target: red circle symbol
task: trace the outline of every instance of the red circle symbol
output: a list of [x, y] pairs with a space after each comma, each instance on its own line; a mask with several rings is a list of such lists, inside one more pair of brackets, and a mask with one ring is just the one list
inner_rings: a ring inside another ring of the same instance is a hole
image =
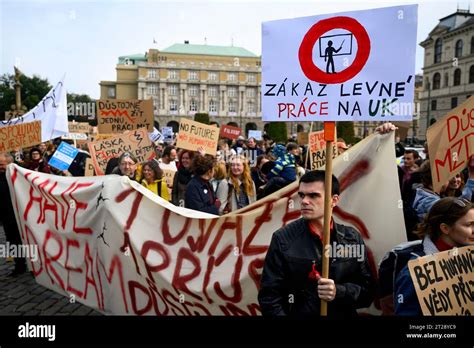
[[[319, 21], [311, 27], [302, 40], [299, 50], [299, 59], [301, 67], [306, 77], [312, 81], [329, 84], [342, 83], [352, 78], [359, 73], [367, 61], [371, 49], [369, 37], [364, 27], [356, 20], [349, 17], [340, 16]], [[322, 35], [330, 30], [339, 28], [344, 29], [352, 33], [356, 37], [358, 48], [356, 56], [353, 62], [349, 67], [338, 73], [329, 74], [319, 69], [313, 62], [313, 48], [316, 42]]]

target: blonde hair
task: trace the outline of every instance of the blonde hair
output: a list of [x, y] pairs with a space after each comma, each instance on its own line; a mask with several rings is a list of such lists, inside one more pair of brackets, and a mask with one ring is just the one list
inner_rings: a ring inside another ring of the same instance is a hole
[[219, 180], [226, 178], [227, 174], [227, 170], [225, 162], [216, 162], [214, 169], [214, 179]]
[[[242, 155], [233, 155], [230, 160], [230, 165], [233, 161], [237, 160], [241, 161], [244, 167], [243, 171], [241, 175], [241, 180], [240, 180], [243, 184], [245, 193], [249, 196], [254, 196], [255, 193], [253, 189], [253, 181], [251, 175], [249, 163], [246, 157]], [[229, 178], [237, 194], [240, 194], [240, 186], [238, 182], [238, 178], [234, 176], [232, 170], [229, 170]]]

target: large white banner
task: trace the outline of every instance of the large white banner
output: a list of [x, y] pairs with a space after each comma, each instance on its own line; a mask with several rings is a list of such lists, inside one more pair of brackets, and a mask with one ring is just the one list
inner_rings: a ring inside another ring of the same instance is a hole
[[[273, 231], [300, 217], [296, 182], [280, 191], [234, 213], [219, 217], [174, 206], [127, 178], [114, 175], [97, 177], [61, 177], [30, 171], [11, 164], [7, 172], [16, 216], [24, 243], [37, 245], [39, 258], [30, 264], [38, 283], [68, 297], [72, 295], [80, 302], [108, 314], [153, 315], [260, 315], [257, 297], [260, 276]], [[342, 192], [340, 206], [333, 211], [338, 222], [356, 227], [362, 234], [369, 249], [370, 264], [373, 270], [386, 251], [405, 240], [405, 236], [394, 150], [394, 134], [370, 136], [334, 160], [334, 172], [340, 178]]]
[[411, 121], [414, 109], [415, 58], [417, 23], [417, 5], [409, 5], [367, 10], [271, 21], [262, 23], [262, 100], [264, 121], [397, 121]]
[[48, 93], [34, 108], [22, 116], [10, 120], [0, 121], [0, 127], [8, 126], [36, 121], [41, 121], [42, 138], [41, 141], [44, 142], [54, 138], [60, 137], [69, 133], [67, 113], [67, 104], [66, 89], [64, 85], [64, 76]]

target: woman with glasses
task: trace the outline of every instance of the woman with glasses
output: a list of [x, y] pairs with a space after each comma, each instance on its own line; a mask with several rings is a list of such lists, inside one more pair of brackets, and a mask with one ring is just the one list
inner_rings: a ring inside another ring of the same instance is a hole
[[136, 158], [131, 154], [127, 152], [124, 152], [119, 158], [118, 165], [112, 172], [112, 174], [116, 174], [120, 175], [127, 176], [132, 180], [137, 181], [137, 166], [138, 162]]
[[[439, 200], [434, 204], [422, 224], [420, 224], [417, 233], [423, 239], [421, 248], [415, 253], [412, 253], [412, 259], [444, 251], [449, 250], [455, 247], [461, 247], [469, 245], [474, 245], [474, 204], [467, 200], [462, 198], [447, 197]], [[406, 265], [397, 276], [394, 287], [395, 314], [400, 315], [405, 315], [410, 316], [423, 315], [419, 304], [414, 286], [407, 265]]]
[[142, 167], [142, 172], [143, 178], [141, 184], [148, 189], [157, 195], [168, 201], [170, 200], [170, 195], [165, 180], [163, 180], [163, 170], [161, 169], [156, 161], [152, 160], [144, 163]]
[[27, 163], [26, 168], [32, 170], [39, 172], [50, 174], [51, 173], [51, 169], [49, 165], [44, 161], [42, 154], [39, 148], [34, 147], [30, 150], [29, 155], [30, 153], [30, 161]]

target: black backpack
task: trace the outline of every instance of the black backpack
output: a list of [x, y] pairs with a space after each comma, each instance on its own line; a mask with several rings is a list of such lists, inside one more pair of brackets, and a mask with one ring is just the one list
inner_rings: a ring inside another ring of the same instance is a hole
[[401, 243], [385, 254], [379, 265], [378, 276], [378, 295], [383, 315], [394, 315], [394, 287], [395, 281], [399, 273], [407, 264], [414, 254], [420, 256], [425, 255], [422, 240]]

